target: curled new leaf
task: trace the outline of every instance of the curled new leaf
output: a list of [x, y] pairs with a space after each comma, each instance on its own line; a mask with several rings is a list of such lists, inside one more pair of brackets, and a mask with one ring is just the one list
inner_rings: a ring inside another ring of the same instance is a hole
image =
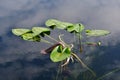
[[86, 30], [86, 35], [89, 36], [103, 36], [109, 34], [110, 34], [110, 32], [106, 30]]
[[42, 54], [47, 54], [52, 52], [54, 48], [62, 44], [59, 43], [57, 43], [53, 45], [46, 49], [42, 50], [41, 51]]
[[70, 57], [71, 53], [71, 52], [70, 48], [67, 47], [63, 49], [62, 46], [58, 46], [55, 48], [54, 49], [51, 53], [50, 56], [50, 58], [53, 62], [57, 62], [62, 61], [69, 57]]
[[12, 33], [15, 35], [20, 36], [26, 33], [31, 32], [31, 30], [29, 29], [12, 29]]
[[81, 24], [74, 24], [73, 26], [69, 26], [67, 27], [67, 31], [73, 33], [71, 32], [75, 32], [78, 33], [83, 31], [84, 30], [84, 26]]
[[65, 29], [69, 26], [73, 26], [73, 24], [71, 23], [59, 21], [55, 19], [51, 19], [47, 20], [45, 24], [47, 24], [45, 25], [53, 29], [55, 27], [61, 29]]

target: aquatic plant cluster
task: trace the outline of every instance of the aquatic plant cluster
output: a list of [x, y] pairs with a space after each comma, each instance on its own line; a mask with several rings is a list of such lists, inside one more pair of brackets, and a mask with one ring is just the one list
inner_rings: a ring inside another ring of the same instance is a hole
[[[59, 34], [58, 36], [58, 40], [50, 36], [51, 31], [56, 28], [58, 29], [65, 30], [70, 33], [75, 35], [74, 36], [78, 39], [79, 39], [79, 47], [80, 45], [79, 52], [81, 53], [83, 52], [82, 45], [83, 44], [93, 46], [97, 46], [101, 45], [101, 42], [83, 42], [82, 39], [84, 36], [83, 37], [82, 33], [85, 32], [85, 35], [88, 37], [104, 36], [109, 34], [111, 33], [107, 30], [95, 30], [85, 29], [84, 25], [80, 23], [75, 23], [77, 24], [66, 22], [61, 21], [54, 19], [50, 19], [46, 21], [45, 24], [48, 27], [32, 27], [32, 29], [28, 29], [20, 28], [12, 29], [12, 33], [15, 35], [20, 37], [24, 40], [36, 42], [44, 42], [50, 44], [52, 44], [49, 48], [42, 50], [41, 51], [42, 54], [46, 54], [50, 53], [50, 57], [51, 61], [56, 62], [62, 62], [61, 66], [59, 67], [63, 68], [68, 65], [70, 61], [74, 62], [74, 60], [78, 60], [81, 64], [84, 67], [91, 72], [93, 76], [96, 76], [95, 72], [91, 69], [85, 64], [82, 61], [78, 55], [77, 57], [77, 54], [72, 50], [74, 50], [74, 46], [76, 45], [72, 44], [74, 43], [68, 44], [61, 38], [63, 35], [64, 34]], [[49, 41], [44, 39], [45, 36], [49, 38], [54, 41], [56, 42], [54, 43], [53, 43]]]

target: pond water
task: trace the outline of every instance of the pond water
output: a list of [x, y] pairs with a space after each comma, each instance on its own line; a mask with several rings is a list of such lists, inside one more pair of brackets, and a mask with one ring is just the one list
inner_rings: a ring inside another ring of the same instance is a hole
[[[120, 0], [66, 0], [0, 0], [0, 80], [55, 80], [56, 74], [57, 76], [58, 67], [59, 63], [54, 63], [49, 59], [49, 55], [44, 55], [40, 54], [40, 51], [45, 48], [46, 48], [51, 45], [42, 43], [25, 41], [16, 36], [15, 36], [11, 33], [11, 29], [14, 28], [31, 28], [34, 26], [44, 26], [45, 21], [52, 18], [57, 19], [63, 21], [75, 23], [81, 23], [88, 29], [103, 29], [108, 30], [112, 33], [109, 35], [104, 37], [94, 38], [95, 39], [90, 38], [89, 40], [94, 41], [98, 41], [99, 39], [102, 43], [102, 45], [98, 47], [94, 48], [88, 48], [83, 50], [85, 50], [83, 54], [78, 54], [82, 59], [85, 64], [87, 65], [96, 72], [97, 76], [97, 78], [93, 78], [91, 78], [91, 76], [89, 72], [85, 71], [85, 70], [81, 65], [81, 64], [77, 62], [69, 64], [68, 69], [64, 72], [58, 76], [58, 80], [95, 80], [102, 75], [107, 74], [107, 77], [98, 80], [120, 80], [120, 47], [120, 26]], [[66, 42], [67, 41], [74, 39], [72, 35], [60, 30], [54, 30], [51, 34], [51, 36], [57, 38], [57, 35], [62, 34], [60, 33], [65, 34], [64, 38]], [[67, 76], [67, 79], [62, 79], [63, 76]], [[88, 77], [88, 79], [87, 78], [83, 77]]]

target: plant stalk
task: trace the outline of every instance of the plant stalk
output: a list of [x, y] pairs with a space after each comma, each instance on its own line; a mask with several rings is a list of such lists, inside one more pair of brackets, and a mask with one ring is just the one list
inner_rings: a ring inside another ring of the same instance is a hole
[[98, 78], [97, 80], [101, 80], [106, 77], [118, 71], [120, 71], [120, 67], [119, 69], [114, 69], [116, 70], [111, 71], [104, 75]]
[[52, 40], [58, 43], [59, 41], [50, 36], [46, 34], [44, 35], [46, 36]]
[[82, 60], [74, 53], [71, 54], [85, 67], [86, 68], [95, 76], [96, 76], [95, 72], [82, 62]]
[[53, 45], [53, 43], [48, 41], [44, 39], [41, 39], [42, 42]]

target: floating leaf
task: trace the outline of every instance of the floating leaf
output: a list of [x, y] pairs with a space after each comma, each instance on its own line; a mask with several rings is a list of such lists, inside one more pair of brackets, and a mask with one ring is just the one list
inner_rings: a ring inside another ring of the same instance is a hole
[[82, 32], [84, 30], [84, 26], [81, 24], [74, 24], [73, 26], [69, 26], [67, 27], [67, 31], [72, 33], [73, 32], [77, 32], [75, 33]]
[[37, 35], [41, 35], [44, 36], [44, 34], [48, 34], [49, 36], [50, 32], [50, 29], [42, 27], [33, 27], [32, 30], [33, 33]]
[[67, 47], [63, 49], [62, 46], [58, 46], [51, 52], [50, 57], [50, 58], [53, 62], [57, 62], [62, 61], [69, 57], [70, 57], [71, 53], [71, 52], [70, 48]]
[[47, 20], [45, 24], [47, 24], [45, 25], [53, 29], [55, 27], [61, 29], [65, 29], [69, 26], [73, 26], [73, 24], [72, 23], [64, 22], [53, 19], [48, 19], [50, 20]]
[[100, 40], [99, 42], [86, 42], [85, 44], [92, 46], [100, 46], [101, 44]]
[[103, 36], [109, 34], [110, 34], [110, 32], [106, 30], [86, 30], [86, 35], [89, 36]]
[[12, 33], [18, 36], [19, 36], [26, 33], [31, 32], [31, 30], [29, 29], [12, 29]]
[[40, 36], [37, 35], [33, 33], [28, 33], [21, 35], [21, 36], [23, 40], [31, 41], [35, 41], [39, 42], [40, 40]]

